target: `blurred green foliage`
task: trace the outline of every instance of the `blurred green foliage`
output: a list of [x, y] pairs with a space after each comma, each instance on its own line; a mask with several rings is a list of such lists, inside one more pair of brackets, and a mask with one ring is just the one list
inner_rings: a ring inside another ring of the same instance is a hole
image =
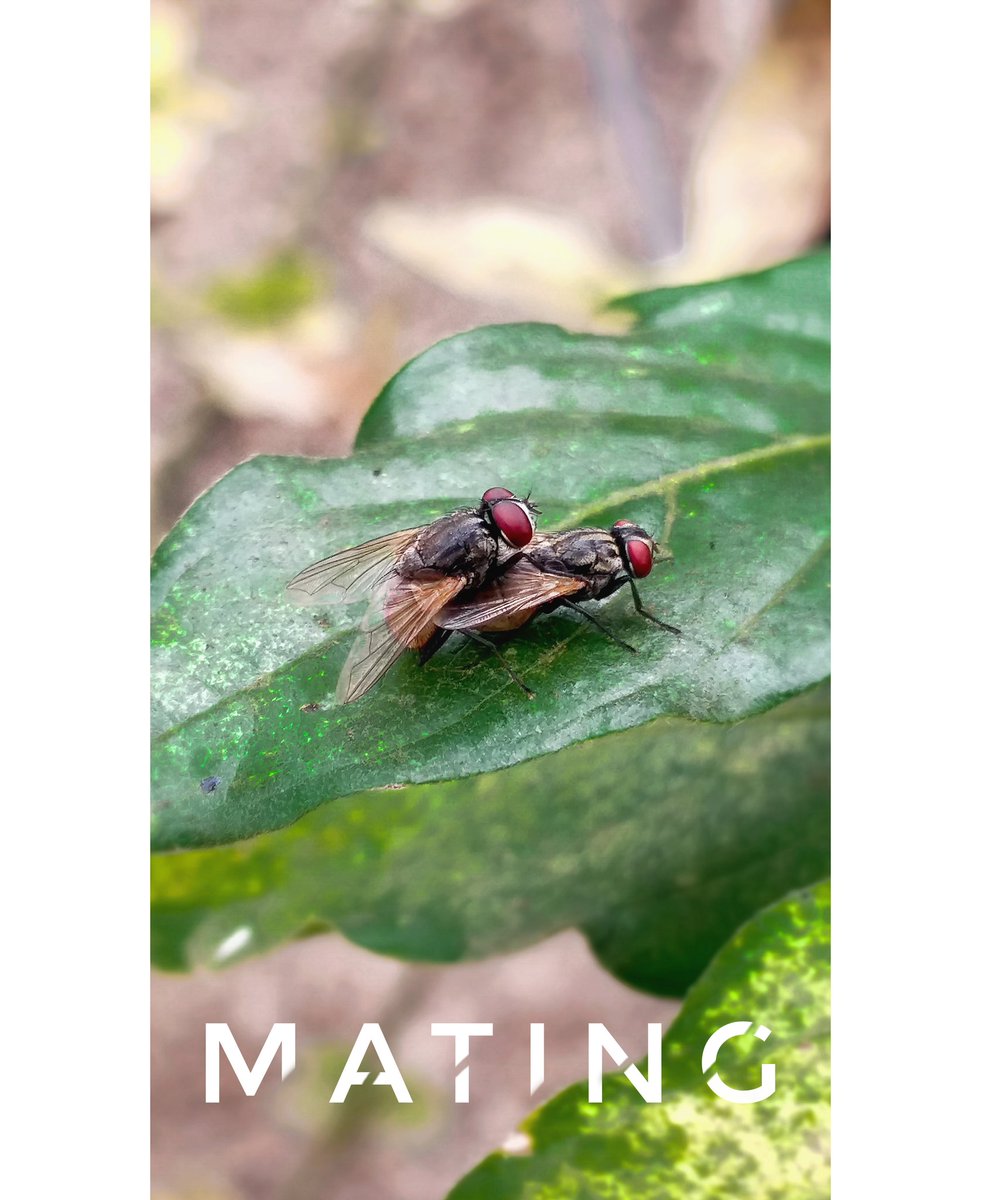
[[296, 315], [322, 295], [324, 284], [322, 272], [296, 249], [284, 249], [273, 256], [253, 272], [224, 276], [213, 281], [207, 292], [206, 301], [211, 308], [233, 324], [247, 328], [260, 328], [281, 323]]
[[[752, 919], [726, 944], [688, 995], [662, 1046], [662, 1102], [646, 1104], [623, 1074], [605, 1077], [603, 1104], [589, 1104], [585, 1083], [577, 1084], [550, 1101], [523, 1123], [532, 1143], [526, 1155], [493, 1154], [453, 1189], [448, 1200], [629, 1200], [639, 1197], [687, 1200], [715, 1200], [719, 1198], [823, 1200], [829, 1195], [830, 1087], [828, 1050], [830, 994], [830, 888], [824, 884], [789, 896]], [[715, 1070], [728, 1086], [743, 1090], [759, 1087], [763, 1062], [776, 1065], [776, 1091], [755, 1104], [736, 1104], [713, 1095], [705, 1081]], [[702, 1073], [700, 1055], [708, 1036], [737, 1019], [772, 1029], [765, 1042], [748, 1033], [723, 1045], [716, 1065]]]

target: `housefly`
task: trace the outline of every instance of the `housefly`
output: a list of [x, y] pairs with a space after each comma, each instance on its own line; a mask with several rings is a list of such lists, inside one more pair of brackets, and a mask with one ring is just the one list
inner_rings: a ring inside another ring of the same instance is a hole
[[432, 618], [458, 595], [472, 593], [483, 584], [497, 564], [519, 551], [533, 539], [537, 510], [528, 498], [520, 499], [503, 487], [488, 488], [476, 506], [460, 508], [426, 525], [398, 531], [341, 552], [305, 568], [288, 584], [288, 592], [308, 603], [324, 598], [351, 599], [370, 594], [371, 602], [360, 633], [346, 661], [337, 686], [337, 699], [341, 704], [359, 699], [380, 679], [406, 649], [421, 649], [437, 631]]
[[[597, 528], [581, 528], [562, 533], [536, 535], [522, 553], [511, 560], [476, 593], [457, 597], [436, 615], [433, 622], [438, 628], [421, 650], [422, 662], [429, 658], [455, 630], [496, 650], [482, 635], [515, 631], [538, 615], [564, 606], [581, 613], [610, 639], [632, 652], [636, 649], [615, 635], [589, 611], [581, 606], [579, 601], [604, 599], [628, 584], [632, 591], [635, 610], [658, 627], [677, 635], [682, 631], [662, 621], [643, 606], [636, 581], [649, 575], [659, 553], [659, 546], [638, 524], [620, 519], [608, 531]], [[510, 675], [526, 692], [530, 689], [507, 668]]]

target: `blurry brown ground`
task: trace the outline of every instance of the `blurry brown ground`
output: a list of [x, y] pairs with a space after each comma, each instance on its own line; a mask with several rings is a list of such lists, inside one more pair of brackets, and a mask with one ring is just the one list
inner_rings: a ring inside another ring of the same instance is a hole
[[[379, 386], [408, 358], [446, 335], [490, 321], [545, 320], [584, 330], [605, 328], [596, 310], [606, 297], [641, 287], [714, 277], [790, 258], [825, 236], [828, 225], [828, 12], [825, 0], [778, 4], [757, 0], [206, 0], [160, 3], [154, 9], [154, 147], [153, 542], [157, 543], [192, 500], [230, 467], [255, 453], [345, 454]], [[550, 1089], [584, 1075], [583, 1023], [602, 1018], [638, 1053], [645, 1023], [674, 1010], [616, 985], [594, 964], [577, 936], [569, 934], [507, 960], [455, 968], [409, 968], [360, 952], [334, 936], [310, 940], [220, 974], [154, 980], [154, 1173], [158, 1197], [434, 1198], [502, 1139], [532, 1104], [525, 1096], [527, 1021], [549, 1021]], [[312, 1043], [351, 1043], [360, 1023], [385, 1011], [428, 1098], [405, 1124], [352, 1108], [340, 1135], [324, 1102], [334, 1081], [310, 1084]], [[206, 1110], [202, 1102], [203, 1023], [211, 1018], [262, 1038], [273, 1020], [297, 1020], [300, 1068], [277, 1102], [275, 1086]], [[476, 1047], [474, 1080], [482, 1061], [496, 1079], [466, 1110], [451, 1103], [451, 1067], [419, 1032], [438, 1019], [492, 1020], [511, 1030], [506, 1058]]]

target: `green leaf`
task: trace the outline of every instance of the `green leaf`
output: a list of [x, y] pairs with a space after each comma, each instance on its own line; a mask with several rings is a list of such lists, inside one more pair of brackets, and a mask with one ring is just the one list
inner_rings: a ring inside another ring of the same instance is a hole
[[823, 687], [732, 727], [668, 718], [503, 770], [458, 781], [363, 793], [320, 808], [293, 826], [235, 846], [155, 856], [152, 861], [152, 950], [156, 965], [171, 968], [224, 964], [314, 929], [333, 927], [368, 949], [410, 959], [447, 963], [514, 950], [571, 925], [583, 930], [603, 964], [630, 984], [662, 994], [680, 994], [701, 973], [711, 956], [743, 920], [790, 889], [826, 875], [829, 863], [827, 687]]
[[767, 271], [720, 282], [664, 289], [622, 297], [608, 306], [635, 317], [634, 332], [622, 338], [579, 336], [545, 324], [484, 327], [439, 343], [397, 373], [362, 422], [357, 444], [360, 449], [395, 438], [414, 438], [452, 427], [462, 416], [503, 418], [503, 414], [547, 411], [570, 421], [583, 414], [619, 414], [748, 429], [769, 435], [820, 434], [828, 431], [829, 341], [829, 254], [822, 252]]
[[[633, 298], [642, 326], [624, 337], [577, 336], [549, 326], [514, 325], [475, 330], [435, 346], [394, 377], [369, 415], [357, 454], [343, 462], [259, 457], [233, 470], [193, 506], [157, 551], [154, 567], [154, 846], [159, 849], [224, 843], [288, 824], [319, 804], [372, 787], [455, 778], [497, 769], [594, 737], [671, 715], [704, 721], [734, 721], [764, 710], [822, 680], [828, 672], [828, 445], [826, 312], [828, 261], [819, 256], [754, 276], [668, 292], [654, 318]], [[638, 619], [622, 593], [603, 605], [605, 620], [640, 650], [628, 656], [578, 617], [557, 613], [534, 624], [506, 649], [508, 659], [538, 693], [529, 702], [480, 648], [446, 648], [421, 671], [408, 655], [367, 697], [351, 706], [336, 707], [332, 690], [361, 615], [355, 607], [298, 608], [283, 589], [296, 571], [318, 557], [397, 528], [423, 523], [497, 484], [531, 490], [544, 509], [543, 528], [601, 525], [626, 516], [647, 527], [675, 556], [641, 584], [647, 602], [686, 634], [677, 640]], [[746, 319], [732, 317], [745, 295]]]
[[[693, 1200], [784, 1198], [823, 1200], [829, 1193], [829, 888], [826, 884], [792, 895], [754, 918], [725, 946], [690, 993], [662, 1045], [663, 1102], [646, 1104], [623, 1074], [604, 1077], [604, 1103], [589, 1104], [585, 1084], [575, 1085], [545, 1105], [524, 1124], [532, 1145], [526, 1157], [492, 1154], [452, 1190], [448, 1200], [609, 1200], [639, 1197]], [[776, 1091], [755, 1104], [735, 1104], [715, 1096], [704, 1082], [715, 1070], [730, 1087], [745, 1089], [759, 1086], [764, 1061], [776, 1065]], [[772, 1030], [765, 1043], [748, 1034], [723, 1045], [715, 1067], [701, 1073], [701, 1051], [708, 1037], [723, 1025], [741, 1019]]]

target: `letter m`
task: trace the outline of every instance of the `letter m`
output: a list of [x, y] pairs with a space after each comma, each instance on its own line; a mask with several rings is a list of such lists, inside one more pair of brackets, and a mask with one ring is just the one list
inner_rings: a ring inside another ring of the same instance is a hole
[[277, 1051], [281, 1051], [281, 1078], [285, 1079], [295, 1068], [295, 1023], [274, 1023], [254, 1065], [250, 1070], [227, 1023], [206, 1023], [205, 1099], [207, 1103], [218, 1103], [220, 1086], [219, 1050], [224, 1049], [225, 1055], [246, 1095], [253, 1097], [267, 1072]]

